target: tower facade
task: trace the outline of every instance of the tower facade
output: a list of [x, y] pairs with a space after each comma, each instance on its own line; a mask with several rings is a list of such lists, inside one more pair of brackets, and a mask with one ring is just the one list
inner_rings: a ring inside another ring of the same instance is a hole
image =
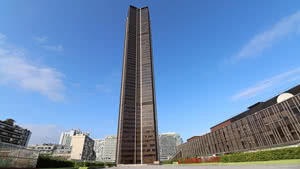
[[128, 12], [126, 24], [125, 43], [123, 61], [122, 81], [119, 112], [118, 131], [117, 143], [116, 164], [151, 164], [155, 161], [159, 161], [159, 148], [158, 140], [156, 104], [153, 65], [153, 61], [151, 35], [149, 9], [148, 7], [138, 8], [130, 6]]

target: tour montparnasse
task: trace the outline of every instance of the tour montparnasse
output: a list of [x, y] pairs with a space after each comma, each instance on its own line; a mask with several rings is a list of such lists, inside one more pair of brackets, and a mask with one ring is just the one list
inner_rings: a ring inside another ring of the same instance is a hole
[[155, 90], [153, 64], [152, 46], [149, 9], [148, 7], [138, 8], [130, 5], [128, 12], [126, 24], [125, 39], [125, 43], [123, 61], [122, 81], [120, 102], [118, 128], [118, 135], [116, 159], [116, 164], [152, 164], [156, 161], [159, 161], [159, 153], [157, 121], [156, 105]]

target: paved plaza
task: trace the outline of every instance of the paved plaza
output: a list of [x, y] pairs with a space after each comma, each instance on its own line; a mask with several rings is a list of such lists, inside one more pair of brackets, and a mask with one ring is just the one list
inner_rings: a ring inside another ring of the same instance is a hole
[[208, 166], [200, 165], [166, 165], [156, 166], [152, 165], [146, 166], [124, 166], [114, 167], [111, 169], [300, 169], [300, 164], [292, 164], [290, 165], [212, 165]]

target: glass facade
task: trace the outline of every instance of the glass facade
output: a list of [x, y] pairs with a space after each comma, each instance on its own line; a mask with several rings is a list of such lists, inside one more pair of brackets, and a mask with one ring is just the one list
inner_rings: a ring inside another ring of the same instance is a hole
[[148, 7], [138, 8], [130, 6], [128, 12], [126, 27], [125, 42], [123, 62], [123, 67], [121, 93], [120, 104], [118, 129], [117, 148], [117, 164], [149, 164], [159, 160], [159, 155], [157, 139], [157, 123], [154, 80], [152, 48], [151, 43], [151, 35], [149, 11]]

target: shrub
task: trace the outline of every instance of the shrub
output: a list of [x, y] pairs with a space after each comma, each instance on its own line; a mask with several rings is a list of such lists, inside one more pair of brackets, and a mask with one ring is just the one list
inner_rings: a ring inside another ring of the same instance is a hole
[[54, 158], [47, 156], [42, 155], [40, 156], [39, 157], [37, 163], [37, 168], [50, 168], [67, 167], [72, 167], [74, 166], [74, 162], [72, 161], [63, 160], [55, 158]]
[[167, 160], [165, 161], [161, 161], [162, 164], [173, 164], [173, 162], [178, 162], [178, 160]]
[[74, 167], [90, 167], [88, 168], [93, 167], [104, 167], [105, 166], [103, 162], [92, 162], [84, 161], [86, 162], [82, 161], [77, 161], [75, 162], [74, 163]]
[[59, 158], [52, 157], [43, 155], [40, 155], [37, 162], [37, 168], [56, 168], [71, 167], [75, 167], [77, 168], [82, 167], [86, 167], [90, 169], [93, 168], [99, 168], [107, 166], [110, 167], [115, 166], [115, 163], [109, 163], [97, 162], [79, 161], [64, 160]]
[[165, 160], [167, 161], [162, 161], [162, 164], [172, 164], [174, 162], [171, 160]]
[[178, 164], [183, 164], [184, 162], [184, 158], [181, 158], [178, 160]]
[[113, 167], [117, 165], [113, 162], [106, 162], [103, 166]]
[[81, 161], [74, 161], [74, 167], [85, 167], [85, 162]]
[[240, 153], [236, 153], [225, 155], [221, 157], [221, 162], [238, 162], [257, 161], [266, 161], [275, 160], [294, 159], [300, 159], [300, 147], [292, 147], [294, 148], [289, 148], [273, 150], [260, 151], [256, 152]]

